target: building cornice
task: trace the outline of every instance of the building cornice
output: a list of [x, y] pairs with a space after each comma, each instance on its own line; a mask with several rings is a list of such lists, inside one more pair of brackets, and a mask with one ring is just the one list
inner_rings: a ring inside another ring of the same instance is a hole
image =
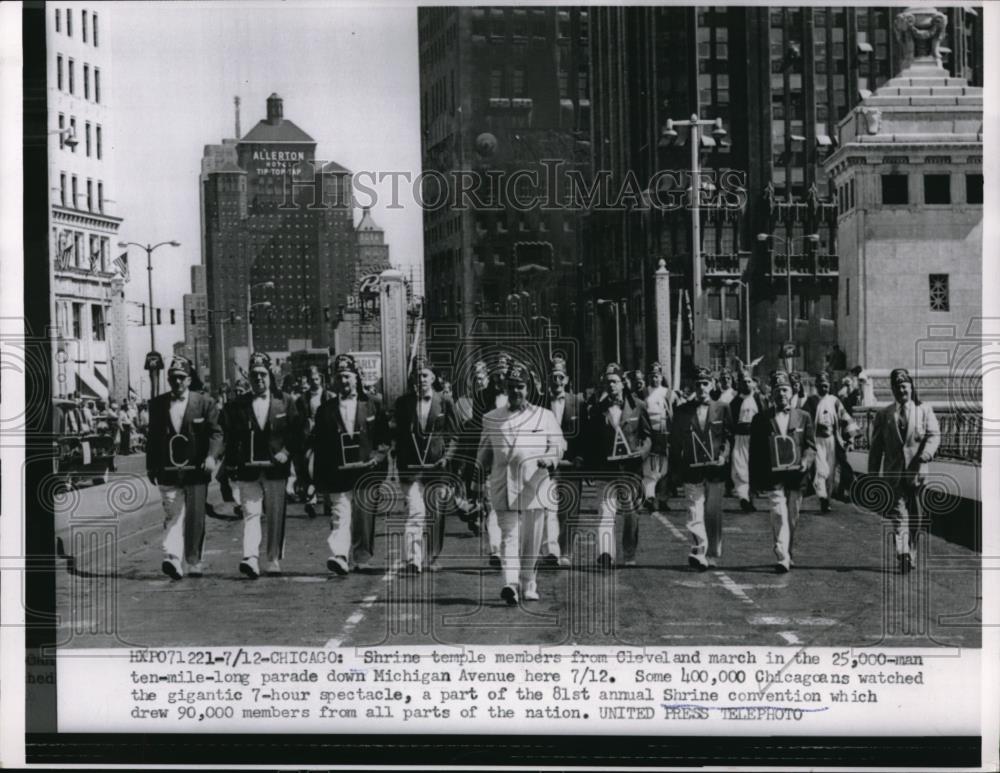
[[[839, 148], [829, 157], [824, 165], [828, 174], [834, 176], [853, 166], [869, 166], [892, 165], [900, 163], [896, 158], [905, 155], [909, 164], [967, 164], [982, 165], [983, 142], [979, 141], [926, 142], [922, 141], [894, 141], [888, 140], [881, 142], [853, 143]], [[948, 155], [948, 161], [940, 160], [943, 155]]]
[[123, 221], [123, 218], [101, 213], [95, 213], [56, 205], [52, 205], [52, 218], [54, 222], [108, 230], [115, 232]]

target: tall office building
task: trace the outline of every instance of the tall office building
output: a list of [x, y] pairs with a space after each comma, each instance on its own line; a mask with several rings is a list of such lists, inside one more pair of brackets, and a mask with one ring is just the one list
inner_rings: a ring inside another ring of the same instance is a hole
[[[713, 136], [711, 126], [700, 137], [699, 162], [702, 169], [699, 228], [701, 299], [692, 315], [694, 337], [683, 313], [685, 359], [717, 367], [746, 351], [746, 281], [749, 285], [751, 357], [764, 356], [764, 369], [777, 365], [782, 345], [791, 338], [799, 349], [793, 365], [809, 372], [823, 366], [829, 347], [838, 340], [838, 254], [837, 202], [823, 163], [836, 148], [836, 123], [895, 72], [900, 50], [892, 24], [901, 7], [674, 7], [592, 9], [593, 131], [594, 170], [609, 170], [612, 190], [632, 171], [645, 186], [659, 170], [677, 170], [682, 176], [666, 176], [652, 193], [684, 201], [691, 164], [689, 130], [678, 126], [676, 139], [667, 120], [722, 119], [725, 137]], [[601, 298], [623, 300], [631, 315], [622, 323], [621, 357], [632, 362], [649, 361], [657, 350], [652, 276], [662, 258], [671, 270], [673, 310], [683, 294], [695, 298], [691, 209], [684, 206], [593, 213], [585, 293], [590, 302]], [[947, 7], [945, 68], [975, 85], [982, 85], [982, 31], [975, 8]], [[615, 352], [613, 308], [597, 315], [596, 346], [605, 359]]]
[[124, 286], [114, 264], [115, 246], [122, 219], [114, 213], [120, 205], [114, 205], [113, 122], [111, 82], [112, 63], [107, 17], [82, 4], [68, 3], [46, 7], [47, 101], [49, 111], [48, 176], [51, 196], [50, 215], [52, 272], [53, 395], [122, 399], [128, 395], [128, 362]]
[[274, 93], [267, 100], [267, 116], [236, 141], [206, 146], [201, 178], [208, 322], [212, 331], [211, 373], [216, 381], [233, 379], [247, 363], [250, 348], [267, 351], [284, 359], [292, 349], [326, 347], [332, 342], [332, 316], [346, 301], [356, 253], [349, 171], [333, 161], [315, 169], [315, 140], [283, 114], [283, 99]]
[[[567, 208], [542, 206], [548, 161], [561, 160], [563, 169], [585, 174], [588, 164], [589, 102], [589, 8], [533, 7], [424, 7], [418, 10], [423, 170], [445, 187], [443, 194], [461, 206], [431, 206], [442, 190], [433, 187], [424, 204], [424, 292], [431, 340], [438, 329], [468, 337], [475, 318], [500, 330], [499, 316], [514, 314], [541, 340], [552, 324], [568, 335], [576, 334], [582, 310], [576, 304], [581, 238], [579, 213]], [[463, 198], [459, 192], [465, 186], [476, 198]]]

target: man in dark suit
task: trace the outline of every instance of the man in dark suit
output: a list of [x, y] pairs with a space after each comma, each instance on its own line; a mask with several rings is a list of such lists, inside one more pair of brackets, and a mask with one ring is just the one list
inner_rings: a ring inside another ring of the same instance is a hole
[[268, 354], [257, 352], [250, 356], [250, 393], [242, 395], [227, 403], [223, 413], [223, 424], [226, 440], [226, 463], [230, 478], [238, 492], [244, 518], [243, 557], [238, 570], [253, 580], [260, 575], [259, 555], [262, 538], [262, 518], [267, 517], [267, 535], [265, 572], [273, 576], [281, 573], [280, 560], [283, 556], [285, 525], [285, 494], [291, 459], [297, 449], [298, 437], [298, 422], [293, 397], [279, 393], [275, 387]]
[[644, 402], [626, 391], [621, 367], [616, 363], [610, 363], [605, 370], [602, 393], [589, 413], [587, 425], [587, 468], [593, 479], [602, 481], [599, 493], [598, 555], [597, 564], [604, 570], [614, 569], [616, 552], [615, 521], [619, 509], [624, 510], [623, 549], [626, 566], [635, 566], [638, 543], [639, 522], [638, 507], [642, 494], [642, 464], [652, 447], [652, 430]]
[[771, 517], [777, 573], [787, 573], [793, 564], [792, 553], [804, 482], [815, 457], [816, 442], [812, 420], [804, 410], [792, 407], [793, 395], [793, 383], [787, 371], [777, 370], [771, 375], [771, 407], [753, 417], [750, 436], [750, 467], [751, 489], [766, 493], [771, 506]]
[[175, 355], [166, 373], [171, 390], [150, 400], [148, 437], [146, 447], [147, 474], [151, 482], [159, 488], [165, 512], [162, 571], [176, 581], [184, 575], [183, 558], [190, 576], [201, 576], [203, 572], [202, 557], [204, 544], [207, 485], [223, 452], [223, 434], [218, 422], [218, 411], [213, 400], [205, 395], [189, 390], [192, 366], [186, 358]]
[[295, 461], [296, 474], [300, 489], [306, 500], [305, 510], [308, 518], [314, 518], [316, 514], [316, 499], [315, 487], [308, 470], [308, 461], [305, 452], [305, 440], [311, 434], [315, 421], [315, 417], [321, 405], [335, 397], [334, 393], [324, 387], [324, 372], [316, 365], [309, 368], [307, 389], [295, 399], [296, 412], [299, 419], [302, 442], [300, 446], [302, 453], [297, 454]]
[[722, 553], [722, 501], [733, 437], [732, 420], [728, 404], [712, 399], [713, 377], [709, 369], [698, 367], [695, 372], [695, 398], [676, 409], [670, 439], [671, 468], [682, 481], [688, 512], [687, 528], [694, 539], [688, 559], [689, 565], [702, 572], [717, 565]]
[[572, 559], [573, 531], [576, 526], [582, 494], [582, 470], [584, 462], [584, 432], [586, 420], [586, 408], [582, 395], [570, 391], [570, 382], [566, 360], [560, 357], [553, 357], [551, 365], [548, 390], [542, 401], [542, 406], [552, 412], [566, 442], [566, 449], [558, 465], [551, 471], [550, 476], [554, 482], [557, 508], [547, 510], [543, 526], [542, 549], [543, 560], [550, 565], [570, 567]]
[[[393, 416], [395, 424], [394, 449], [400, 483], [407, 509], [404, 539], [405, 569], [411, 573], [421, 573], [427, 557], [429, 566], [434, 571], [438, 570], [437, 558], [443, 546], [445, 522], [445, 485], [450, 477], [447, 470], [455, 453], [459, 428], [454, 402], [435, 390], [438, 380], [432, 368], [418, 360], [411, 376], [412, 391], [396, 400]], [[430, 546], [424, 535], [429, 526], [431, 534]]]
[[326, 568], [339, 575], [347, 575], [352, 568], [366, 568], [373, 559], [377, 478], [374, 474], [387, 460], [390, 443], [388, 421], [380, 402], [370, 399], [361, 388], [360, 375], [353, 357], [342, 353], [333, 360], [334, 384], [337, 393], [334, 399], [322, 404], [317, 414], [309, 443], [313, 453], [313, 478], [319, 492], [330, 495], [331, 531], [327, 541], [330, 552]]
[[765, 411], [767, 403], [757, 390], [752, 374], [748, 367], [742, 366], [737, 375], [737, 395], [728, 405], [734, 432], [733, 446], [731, 456], [731, 478], [735, 495], [739, 498], [741, 510], [748, 513], [755, 511], [750, 486], [750, 430], [754, 416]]
[[896, 401], [876, 413], [871, 436], [868, 469], [870, 475], [881, 475], [890, 481], [893, 489], [893, 505], [890, 517], [895, 527], [896, 552], [901, 574], [909, 572], [914, 567], [914, 555], [920, 530], [919, 492], [923, 485], [928, 465], [933, 459], [940, 445], [940, 431], [938, 421], [932, 407], [918, 400], [912, 377], [906, 369], [898, 368], [890, 373], [890, 384]]

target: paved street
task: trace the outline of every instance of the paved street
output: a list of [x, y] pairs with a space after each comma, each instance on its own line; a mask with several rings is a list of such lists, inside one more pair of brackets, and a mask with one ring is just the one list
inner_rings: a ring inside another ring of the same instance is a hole
[[[541, 600], [510, 608], [499, 597], [500, 573], [489, 567], [485, 537], [475, 537], [456, 516], [449, 516], [441, 572], [410, 576], [396, 575], [403, 521], [399, 511], [379, 519], [374, 567], [345, 577], [332, 577], [325, 568], [327, 520], [306, 518], [303, 505], [290, 505], [283, 576], [248, 580], [238, 573], [242, 525], [238, 520], [207, 519], [206, 576], [173, 582], [160, 573], [158, 494], [141, 477], [118, 477], [106, 485], [80, 489], [70, 504], [77, 516], [56, 518], [65, 549], [74, 559], [60, 562], [58, 601], [64, 645], [76, 647], [263, 644], [320, 646], [443, 643], [494, 644], [768, 645], [865, 646], [980, 646], [981, 595], [976, 553], [933, 536], [923, 543], [927, 554], [908, 578], [884, 571], [887, 521], [839, 501], [830, 515], [820, 515], [815, 497], [806, 501], [795, 550], [796, 566], [788, 576], [773, 573], [770, 530], [764, 499], [757, 500], [758, 513], [742, 514], [735, 500], [725, 499], [725, 554], [719, 569], [698, 574], [687, 566], [687, 538], [681, 500], [671, 500], [669, 512], [642, 516], [638, 565], [603, 574], [581, 550], [572, 569], [546, 569], [539, 572]], [[584, 516], [595, 514], [594, 489], [585, 489]], [[108, 522], [109, 500], [129, 511]], [[223, 510], [216, 485], [208, 498]]]

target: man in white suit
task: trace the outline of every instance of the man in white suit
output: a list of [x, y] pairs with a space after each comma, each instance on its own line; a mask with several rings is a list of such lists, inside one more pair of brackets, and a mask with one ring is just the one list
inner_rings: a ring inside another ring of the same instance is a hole
[[501, 598], [510, 605], [517, 605], [519, 589], [527, 600], [539, 600], [535, 567], [539, 556], [545, 511], [556, 501], [548, 471], [557, 466], [566, 448], [561, 430], [552, 411], [533, 404], [529, 399], [529, 392], [535, 382], [523, 364], [512, 365], [506, 375], [507, 405], [490, 411], [483, 416], [483, 428], [477, 456], [480, 469], [489, 470], [488, 485], [491, 504], [496, 510], [501, 533], [501, 563], [503, 578]]
[[932, 408], [918, 400], [912, 377], [906, 369], [898, 368], [890, 373], [890, 383], [896, 402], [880, 410], [876, 414], [870, 442], [868, 472], [888, 479], [893, 488], [893, 506], [890, 515], [895, 527], [896, 554], [901, 573], [908, 573], [914, 566], [913, 558], [920, 526], [919, 495], [929, 463], [933, 460], [940, 444], [939, 424]]

